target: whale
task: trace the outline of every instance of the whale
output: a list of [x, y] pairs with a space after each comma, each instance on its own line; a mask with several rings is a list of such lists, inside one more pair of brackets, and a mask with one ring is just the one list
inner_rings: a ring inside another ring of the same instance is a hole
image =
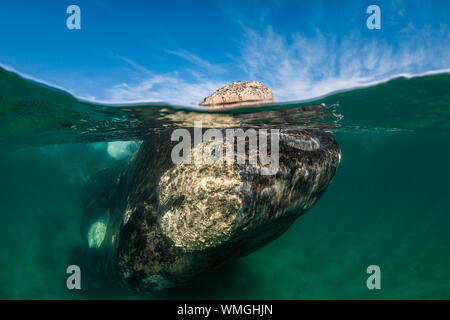
[[[278, 158], [278, 170], [272, 175], [261, 174], [261, 167], [251, 162], [231, 163], [225, 161], [212, 163], [174, 163], [171, 158], [172, 151], [177, 142], [171, 140], [171, 130], [163, 130], [146, 137], [135, 154], [130, 158], [91, 176], [84, 186], [81, 198], [82, 208], [82, 222], [81, 231], [84, 244], [73, 248], [69, 263], [80, 265], [87, 287], [98, 287], [108, 282], [117, 283], [134, 293], [145, 294], [185, 284], [206, 271], [254, 252], [282, 235], [297, 219], [308, 211], [321, 198], [331, 181], [339, 165], [341, 154], [339, 144], [329, 130], [307, 128], [279, 129]], [[192, 149], [205, 148], [209, 141], [203, 141]], [[194, 134], [194, 128], [187, 128]], [[247, 156], [250, 149], [246, 148]]]

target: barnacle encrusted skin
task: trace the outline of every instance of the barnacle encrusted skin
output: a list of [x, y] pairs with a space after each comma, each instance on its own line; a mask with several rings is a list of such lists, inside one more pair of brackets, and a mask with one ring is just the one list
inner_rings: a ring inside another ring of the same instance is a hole
[[274, 101], [274, 97], [272, 91], [268, 87], [257, 81], [245, 82], [241, 81], [237, 81], [218, 89], [200, 103], [201, 106], [212, 106], [228, 104], [251, 103], [269, 103]]
[[[236, 165], [225, 163], [225, 158], [222, 154], [221, 163], [206, 164], [204, 158], [198, 163], [187, 164], [182, 162], [163, 174], [159, 182], [159, 197], [161, 216], [160, 222], [163, 233], [173, 241], [176, 247], [182, 248], [184, 252], [191, 252], [217, 246], [227, 241], [233, 234], [236, 228], [239, 214], [243, 202], [240, 190], [242, 180]], [[192, 158], [196, 152], [204, 152], [211, 143], [210, 141], [205, 141], [191, 150]]]

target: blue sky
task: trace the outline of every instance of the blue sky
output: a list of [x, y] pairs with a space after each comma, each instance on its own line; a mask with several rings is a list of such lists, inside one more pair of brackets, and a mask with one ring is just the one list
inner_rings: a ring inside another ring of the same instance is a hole
[[[340, 89], [364, 85], [402, 73], [415, 74], [450, 68], [450, 1], [446, 0], [332, 1], [209, 0], [185, 1], [46, 0], [36, 1], [15, 0], [0, 2], [0, 63], [21, 73], [68, 90], [77, 96], [102, 101], [164, 101], [182, 104], [192, 104], [198, 102], [216, 88], [235, 80], [258, 80], [272, 88], [277, 101], [307, 99]], [[66, 7], [76, 3], [81, 9], [81, 30], [68, 30], [66, 26]], [[369, 30], [366, 26], [366, 7], [376, 3], [381, 9], [381, 30]]]

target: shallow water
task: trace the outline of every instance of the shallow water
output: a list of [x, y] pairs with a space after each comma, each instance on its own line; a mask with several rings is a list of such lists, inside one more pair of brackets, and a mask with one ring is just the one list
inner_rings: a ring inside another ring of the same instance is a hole
[[[22, 79], [13, 74], [0, 70], [0, 182], [0, 212], [3, 222], [0, 226], [0, 298], [14, 299], [27, 298], [39, 299], [56, 298], [72, 299], [89, 298], [152, 298], [309, 299], [450, 298], [450, 286], [448, 274], [450, 267], [450, 166], [450, 74], [439, 74], [408, 79], [400, 78], [372, 87], [339, 93], [316, 101], [236, 109], [229, 111], [218, 110], [212, 115], [187, 108], [173, 107], [167, 105], [109, 106], [81, 102], [66, 94]], [[115, 286], [83, 292], [70, 292], [65, 285], [68, 250], [81, 242], [80, 227], [80, 190], [89, 175], [131, 154], [137, 147], [109, 143], [116, 140], [139, 140], [160, 130], [192, 125], [192, 120], [201, 117], [204, 126], [318, 127], [333, 131], [342, 151], [342, 160], [337, 172], [324, 196], [282, 236], [253, 254], [210, 271], [183, 287], [171, 289], [146, 297], [140, 297]], [[366, 286], [366, 267], [373, 264], [380, 265], [382, 290], [368, 290]]]

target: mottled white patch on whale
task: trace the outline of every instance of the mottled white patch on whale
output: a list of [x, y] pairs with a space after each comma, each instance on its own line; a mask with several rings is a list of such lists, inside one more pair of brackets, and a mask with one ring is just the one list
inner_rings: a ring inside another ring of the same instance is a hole
[[88, 231], [88, 235], [87, 236], [88, 240], [88, 244], [90, 248], [100, 248], [100, 247], [104, 240], [106, 234], [109, 217], [110, 215], [108, 210], [104, 215], [92, 224]]
[[116, 159], [122, 159], [131, 156], [139, 147], [141, 143], [136, 141], [115, 141], [113, 142], [108, 142], [107, 149], [108, 154], [113, 158]]
[[[237, 165], [225, 164], [225, 156], [222, 155], [223, 164], [210, 165], [204, 162], [200, 164], [187, 164], [181, 163], [164, 173], [161, 177], [159, 183], [159, 201], [162, 212], [160, 222], [163, 233], [174, 242], [175, 246], [186, 252], [192, 252], [209, 248], [216, 247], [225, 242], [232, 236], [238, 224], [237, 218], [243, 202], [240, 190], [242, 180]], [[191, 156], [213, 143], [210, 141], [204, 141], [191, 150]], [[226, 141], [223, 146], [227, 147]]]
[[107, 228], [106, 224], [104, 220], [99, 220], [92, 224], [88, 232], [88, 244], [90, 248], [99, 248], [104, 240]]

